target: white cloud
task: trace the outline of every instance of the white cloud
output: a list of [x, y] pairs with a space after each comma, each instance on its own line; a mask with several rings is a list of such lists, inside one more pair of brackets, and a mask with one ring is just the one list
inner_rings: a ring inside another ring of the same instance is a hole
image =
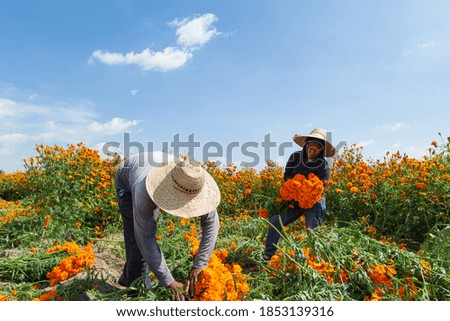
[[16, 108], [17, 106], [16, 102], [13, 101], [9, 99], [0, 98], [0, 116], [14, 116], [17, 112]]
[[176, 31], [177, 39], [177, 43], [185, 47], [193, 47], [202, 46], [212, 39], [214, 37], [220, 34], [215, 27], [212, 26], [213, 23], [218, 20], [214, 14], [208, 13], [193, 19], [186, 18], [181, 20], [176, 19], [170, 23], [170, 25], [178, 27]]
[[116, 147], [109, 142], [101, 142], [90, 146], [91, 148], [99, 151], [99, 154], [101, 158], [107, 158], [112, 156], [117, 152], [122, 158], [124, 157], [123, 153], [123, 149], [122, 146]]
[[131, 95], [134, 96], [138, 93], [138, 89], [132, 89], [130, 92]]
[[101, 62], [110, 65], [136, 65], [144, 71], [168, 71], [178, 69], [187, 63], [192, 57], [192, 53], [172, 47], [167, 47], [162, 51], [156, 52], [152, 51], [148, 48], [139, 53], [131, 52], [126, 54], [105, 52], [98, 50], [92, 54], [92, 58], [96, 58]]
[[355, 145], [363, 147], [365, 147], [369, 145], [371, 145], [375, 143], [375, 140], [374, 139], [370, 139], [368, 140], [361, 141]]
[[147, 48], [140, 52], [135, 52], [121, 53], [98, 50], [94, 51], [88, 61], [92, 65], [96, 60], [108, 65], [135, 65], [144, 71], [169, 71], [178, 69], [184, 66], [193, 56], [192, 52], [205, 44], [220, 33], [212, 26], [213, 22], [217, 21], [217, 17], [214, 14], [208, 13], [193, 19], [185, 18], [181, 20], [176, 19], [169, 24], [172, 26], [178, 27], [176, 31], [177, 43], [182, 48], [174, 47], [167, 47], [160, 51], [153, 51]]
[[382, 126], [382, 128], [387, 130], [394, 131], [401, 129], [408, 128], [410, 127], [405, 124], [407, 123], [402, 122], [398, 122], [394, 124], [386, 124]]
[[11, 133], [13, 134], [8, 134], [0, 135], [0, 143], [9, 144], [15, 144], [22, 143], [26, 142], [29, 138], [29, 136], [27, 135], [22, 134], [18, 133]]
[[74, 103], [56, 102], [45, 104], [36, 104], [28, 99], [29, 95], [20, 95], [22, 100], [7, 98], [0, 93], [0, 169], [10, 172], [23, 169], [22, 159], [34, 155], [33, 149], [35, 144], [43, 143], [49, 145], [57, 144], [63, 146], [69, 143], [83, 142], [88, 146], [109, 138], [118, 133], [128, 130], [133, 126], [138, 126], [139, 120], [128, 120], [117, 117], [103, 123], [97, 121], [98, 117], [93, 103], [89, 101], [83, 101]]
[[28, 135], [17, 133], [11, 133], [13, 134], [8, 134], [0, 135], [0, 155], [5, 156], [12, 155], [15, 151], [15, 147], [19, 144], [23, 144], [29, 141], [30, 137]]
[[435, 47], [435, 41], [429, 41], [431, 42], [422, 43], [424, 44], [419, 44], [416, 46], [418, 49], [422, 49], [422, 50], [431, 48]]
[[36, 93], [31, 94], [28, 98], [28, 100], [33, 101], [39, 98], [38, 94]]
[[413, 53], [412, 52], [411, 50], [407, 50], [403, 52], [403, 56], [409, 56]]
[[15, 119], [32, 117], [37, 122], [41, 120], [41, 118], [45, 120], [51, 119], [57, 121], [61, 121], [66, 122], [66, 121], [82, 123], [91, 120], [98, 116], [91, 110], [94, 106], [92, 103], [85, 101], [76, 104], [56, 103], [52, 105], [41, 105], [33, 104], [27, 101], [23, 102], [16, 101], [0, 97], [0, 116], [8, 116]]
[[422, 158], [425, 154], [426, 156], [426, 149], [425, 147], [421, 148], [417, 146], [409, 145], [409, 146], [404, 148], [403, 151], [405, 153], [411, 158]]
[[413, 48], [411, 49], [404, 50], [402, 54], [404, 56], [413, 56], [419, 52], [420, 51], [429, 50], [435, 47], [436, 46], [436, 42], [434, 41], [428, 41], [430, 42], [426, 42], [418, 44]]
[[88, 130], [93, 133], [98, 134], [104, 134], [111, 135], [127, 131], [130, 127], [135, 126], [139, 123], [137, 120], [126, 120], [119, 117], [115, 117], [111, 120], [103, 124], [97, 122], [93, 122], [88, 126]]

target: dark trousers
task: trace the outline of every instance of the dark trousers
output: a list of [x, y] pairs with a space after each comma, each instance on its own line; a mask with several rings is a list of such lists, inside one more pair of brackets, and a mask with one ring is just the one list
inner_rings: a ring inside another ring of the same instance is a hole
[[315, 228], [321, 225], [323, 220], [323, 216], [325, 211], [325, 202], [326, 201], [322, 200], [317, 203], [310, 209], [305, 209], [297, 208], [285, 213], [274, 215], [270, 218], [270, 223], [274, 226], [269, 226], [268, 232], [266, 240], [266, 247], [264, 253], [265, 256], [271, 257], [275, 254], [277, 249], [276, 246], [279, 240], [280, 236], [279, 232], [282, 226], [286, 226], [298, 219], [301, 215], [305, 215], [305, 221], [307, 229], [310, 230]]

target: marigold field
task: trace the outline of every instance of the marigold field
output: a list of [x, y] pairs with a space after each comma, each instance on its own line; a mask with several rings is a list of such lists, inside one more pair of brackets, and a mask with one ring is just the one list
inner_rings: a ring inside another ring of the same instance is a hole
[[[203, 270], [193, 300], [450, 300], [450, 141], [450, 137], [430, 144], [429, 155], [416, 159], [397, 153], [387, 153], [383, 161], [364, 159], [362, 149], [353, 145], [341, 151], [333, 161], [331, 181], [325, 185], [327, 211], [323, 226], [308, 235], [302, 219], [284, 228], [277, 253], [268, 263], [261, 259], [270, 216], [286, 206], [286, 197], [294, 198], [288, 190], [279, 191], [283, 184], [283, 164], [268, 163], [259, 171], [249, 168], [223, 167], [210, 163], [202, 165], [213, 175], [221, 190], [222, 201], [218, 209], [221, 221], [221, 230], [208, 267]], [[117, 207], [114, 184], [115, 166], [121, 161], [117, 154], [103, 160], [97, 152], [81, 143], [64, 147], [37, 145], [35, 157], [24, 160], [24, 170], [13, 173], [0, 173], [0, 300], [11, 301], [54, 300], [170, 300], [169, 292], [152, 276], [153, 286], [146, 290], [139, 279], [129, 288], [120, 287], [117, 282], [125, 257], [120, 215]], [[175, 278], [181, 282], [186, 279], [192, 265], [192, 259], [199, 247], [201, 233], [199, 219], [184, 220], [161, 212], [158, 221], [157, 239]]]

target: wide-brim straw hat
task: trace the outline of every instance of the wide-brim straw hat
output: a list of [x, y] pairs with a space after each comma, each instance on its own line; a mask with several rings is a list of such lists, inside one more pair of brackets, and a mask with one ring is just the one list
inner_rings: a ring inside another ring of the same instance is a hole
[[320, 128], [316, 128], [311, 131], [308, 135], [294, 135], [293, 139], [295, 143], [299, 145], [303, 148], [308, 138], [313, 138], [322, 140], [325, 144], [325, 148], [324, 155], [326, 157], [332, 157], [335, 153], [335, 149], [333, 145], [329, 142], [327, 141], [326, 132], [325, 130]]
[[163, 166], [152, 169], [147, 176], [146, 181], [147, 192], [158, 207], [168, 213], [183, 218], [189, 218], [204, 215], [217, 208], [220, 202], [220, 191], [217, 184], [211, 175], [196, 162], [191, 160], [183, 161], [172, 161]]

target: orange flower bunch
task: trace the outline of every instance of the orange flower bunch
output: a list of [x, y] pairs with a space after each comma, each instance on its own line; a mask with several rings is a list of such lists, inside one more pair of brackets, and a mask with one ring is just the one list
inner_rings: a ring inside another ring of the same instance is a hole
[[247, 280], [247, 275], [242, 273], [242, 268], [237, 264], [224, 264], [229, 251], [223, 250], [219, 251], [215, 250], [212, 254], [208, 267], [202, 270], [199, 280], [195, 286], [195, 295], [191, 300], [200, 301], [242, 301], [246, 293], [249, 293], [250, 289]]
[[[242, 268], [237, 264], [224, 264], [229, 252], [225, 249], [220, 250], [214, 250], [211, 256], [208, 266], [202, 270], [200, 277], [195, 286], [195, 294], [192, 300], [197, 301], [240, 301], [244, 299], [245, 294], [249, 293], [250, 289], [247, 280], [247, 275], [242, 272]], [[191, 255], [195, 255], [198, 251], [200, 243], [196, 236], [197, 232], [196, 226], [193, 222], [190, 226], [191, 232], [189, 233], [185, 232], [184, 236], [191, 244]]]
[[87, 267], [92, 268], [94, 261], [96, 257], [92, 250], [94, 244], [90, 243], [86, 244], [86, 249], [82, 249], [74, 242], [68, 242], [61, 246], [56, 246], [47, 250], [47, 254], [58, 251], [64, 251], [71, 255], [70, 257], [62, 259], [59, 265], [53, 268], [51, 272], [47, 273], [47, 278], [51, 280], [50, 286], [54, 286], [61, 281], [63, 281], [73, 276], [86, 269]]
[[312, 208], [322, 197], [322, 194], [324, 190], [323, 182], [314, 174], [310, 173], [307, 178], [300, 174], [295, 175], [292, 179], [288, 179], [280, 188], [280, 194], [283, 200], [290, 201], [292, 200], [297, 201], [300, 207], [306, 209]]

